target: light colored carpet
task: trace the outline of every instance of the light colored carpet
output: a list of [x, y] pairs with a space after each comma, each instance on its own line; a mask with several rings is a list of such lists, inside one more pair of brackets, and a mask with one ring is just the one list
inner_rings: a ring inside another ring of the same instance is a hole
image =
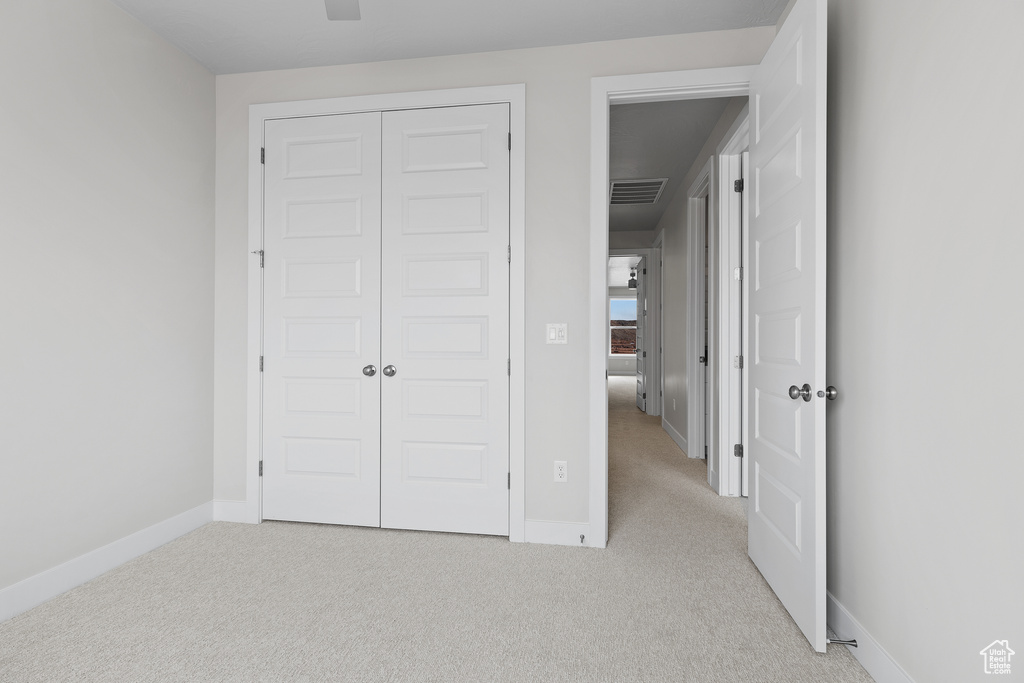
[[844, 648], [833, 645], [825, 656], [814, 653], [746, 556], [746, 525], [741, 500], [719, 498], [706, 486], [704, 461], [687, 459], [660, 428], [659, 419], [645, 416], [632, 406], [633, 380], [613, 378], [611, 416], [611, 538], [607, 550], [516, 544], [498, 538], [282, 523], [210, 524], [0, 626], [0, 681], [504, 681], [653, 682], [696, 681], [863, 682], [871, 680]]

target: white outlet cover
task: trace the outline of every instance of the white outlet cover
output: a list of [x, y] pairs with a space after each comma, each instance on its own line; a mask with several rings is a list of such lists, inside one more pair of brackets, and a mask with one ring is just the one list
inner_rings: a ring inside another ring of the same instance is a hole
[[567, 481], [567, 461], [554, 461], [554, 481], [561, 483]]
[[548, 323], [546, 327], [546, 344], [567, 344], [567, 323]]

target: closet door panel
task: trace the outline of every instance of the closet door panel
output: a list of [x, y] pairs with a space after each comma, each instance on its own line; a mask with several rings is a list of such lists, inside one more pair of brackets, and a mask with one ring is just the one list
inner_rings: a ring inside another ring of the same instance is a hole
[[380, 373], [369, 376], [362, 371], [368, 366], [380, 367], [380, 113], [369, 113], [272, 120], [265, 127], [264, 273], [263, 518], [379, 527], [379, 495]]
[[508, 535], [508, 398], [509, 200], [508, 105], [488, 105], [385, 112], [382, 125], [382, 365], [395, 367], [394, 375], [382, 377], [381, 493], [384, 527]]

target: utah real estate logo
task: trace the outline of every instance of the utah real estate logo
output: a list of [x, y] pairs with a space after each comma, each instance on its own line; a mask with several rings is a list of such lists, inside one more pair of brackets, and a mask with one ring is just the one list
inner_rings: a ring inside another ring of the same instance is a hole
[[984, 659], [984, 670], [985, 674], [1011, 674], [1011, 657], [1016, 653], [1009, 646], [1007, 640], [996, 640], [985, 648], [980, 653]]

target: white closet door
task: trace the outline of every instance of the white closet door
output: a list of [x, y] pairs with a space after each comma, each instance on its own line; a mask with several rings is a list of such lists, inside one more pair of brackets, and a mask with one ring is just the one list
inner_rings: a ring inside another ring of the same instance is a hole
[[383, 157], [382, 364], [396, 373], [381, 379], [383, 415], [381, 473], [382, 523], [384, 527], [508, 535], [508, 295], [509, 194], [508, 105], [487, 105], [387, 112], [383, 114]]
[[365, 376], [364, 367], [379, 366], [380, 308], [380, 113], [269, 120], [265, 126], [264, 283], [263, 518], [372, 526], [379, 526], [379, 415], [380, 375]]

